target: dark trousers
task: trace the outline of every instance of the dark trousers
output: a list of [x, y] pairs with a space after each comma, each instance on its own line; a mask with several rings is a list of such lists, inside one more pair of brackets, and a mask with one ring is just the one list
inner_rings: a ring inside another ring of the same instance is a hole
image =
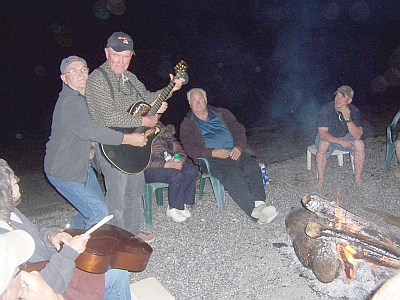
[[198, 172], [198, 168], [191, 164], [185, 162], [181, 170], [170, 168], [150, 169], [144, 171], [145, 179], [146, 183], [160, 182], [169, 184], [168, 193], [168, 200], [170, 208], [175, 208], [179, 210], [184, 210], [184, 204], [191, 205], [195, 204], [195, 199], [196, 183]]
[[258, 163], [254, 158], [243, 152], [238, 160], [214, 158], [209, 158], [210, 172], [215, 177], [222, 183], [233, 199], [237, 204], [247, 215], [251, 216], [255, 201], [265, 201], [265, 192], [262, 179], [261, 171]]

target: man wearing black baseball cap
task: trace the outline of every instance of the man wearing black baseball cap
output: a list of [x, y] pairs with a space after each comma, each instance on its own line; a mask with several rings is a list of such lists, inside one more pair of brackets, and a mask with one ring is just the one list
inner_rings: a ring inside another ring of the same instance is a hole
[[[92, 118], [101, 125], [108, 127], [128, 128], [147, 127], [154, 127], [158, 121], [158, 116], [154, 115], [136, 116], [129, 113], [131, 106], [135, 103], [141, 101], [151, 105], [159, 96], [162, 90], [154, 92], [148, 91], [144, 85], [134, 74], [127, 70], [132, 57], [135, 53], [133, 49], [134, 44], [132, 38], [124, 32], [115, 32], [108, 38], [105, 50], [107, 61], [91, 73], [88, 79], [86, 89], [86, 98]], [[141, 198], [143, 194], [143, 172], [135, 174], [128, 174], [121, 171], [109, 162], [104, 155], [99, 155], [100, 165], [106, 184], [106, 200], [109, 210], [114, 216], [110, 223], [126, 230], [150, 244], [156, 237], [152, 234], [141, 232], [142, 219], [141, 206]], [[170, 95], [181, 88], [184, 78], [174, 80], [175, 84]], [[163, 113], [168, 106], [164, 101], [157, 113]], [[141, 132], [144, 145], [147, 141], [147, 137]], [[100, 145], [96, 144], [96, 151], [101, 152]], [[174, 75], [170, 74], [171, 81]]]
[[324, 172], [327, 159], [334, 150], [349, 151], [354, 158], [354, 178], [356, 186], [362, 184], [361, 174], [365, 158], [365, 148], [364, 143], [361, 139], [363, 132], [360, 110], [355, 105], [351, 104], [354, 94], [353, 89], [347, 85], [343, 85], [336, 90], [334, 100], [324, 105], [320, 111], [318, 121], [318, 134], [315, 141], [315, 145], [318, 149], [316, 155], [316, 164], [318, 175], [318, 181], [316, 185], [316, 189], [322, 189], [324, 182]]

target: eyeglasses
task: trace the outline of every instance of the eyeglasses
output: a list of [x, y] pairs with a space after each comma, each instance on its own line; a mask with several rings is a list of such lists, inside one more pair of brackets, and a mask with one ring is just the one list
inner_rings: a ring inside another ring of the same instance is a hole
[[12, 186], [14, 186], [20, 182], [20, 178], [15, 175], [14, 174], [14, 179], [15, 181]]
[[80, 67], [82, 68], [75, 67], [77, 68], [72, 68], [72, 69], [62, 74], [64, 74], [79, 75], [80, 73], [87, 74], [89, 73], [89, 68], [87, 67]]

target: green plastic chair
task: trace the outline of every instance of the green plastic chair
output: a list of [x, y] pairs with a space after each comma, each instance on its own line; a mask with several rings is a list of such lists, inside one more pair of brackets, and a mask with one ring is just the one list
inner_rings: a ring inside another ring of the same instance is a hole
[[201, 160], [205, 163], [207, 169], [205, 170], [200, 167], [200, 172], [202, 173], [200, 181], [199, 190], [199, 200], [201, 200], [205, 183], [206, 177], [210, 180], [217, 203], [217, 206], [219, 210], [224, 210], [226, 206], [225, 203], [225, 189], [218, 179], [211, 175], [210, 170], [209, 161], [205, 158], [200, 157], [196, 159]]
[[[387, 173], [391, 165], [392, 158], [395, 151], [395, 144], [394, 146], [395, 137], [393, 137], [393, 130], [396, 126], [400, 118], [400, 110], [395, 116], [393, 119], [391, 124], [387, 127], [386, 138], [386, 148], [385, 163], [385, 167], [384, 172]], [[395, 157], [395, 163], [398, 164], [398, 159], [396, 154]]]
[[153, 229], [152, 222], [152, 195], [154, 191], [156, 198], [156, 202], [158, 206], [162, 206], [163, 204], [163, 188], [168, 188], [169, 184], [165, 183], [155, 182], [157, 183], [146, 183], [144, 180], [144, 193], [142, 198], [144, 210], [145, 220], [145, 227], [149, 229]]

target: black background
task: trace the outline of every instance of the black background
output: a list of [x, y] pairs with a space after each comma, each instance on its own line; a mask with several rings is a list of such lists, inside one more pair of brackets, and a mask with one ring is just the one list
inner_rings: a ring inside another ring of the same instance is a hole
[[[175, 64], [182, 59], [188, 63], [189, 82], [169, 100], [169, 108], [161, 121], [178, 126], [189, 108], [185, 94], [192, 87], [202, 87], [207, 91], [210, 104], [229, 108], [246, 127], [267, 125], [269, 121], [284, 122], [288, 119], [313, 124], [318, 106], [333, 99], [333, 93], [340, 85], [349, 84], [355, 91], [354, 104], [366, 110], [389, 103], [395, 107], [399, 101], [400, 65], [400, 2], [396, 0], [336, 1], [317, 0], [301, 1], [190, 1], [125, 1], [125, 9], [122, 14], [115, 14], [105, 9], [107, 1], [80, 0], [56, 1], [3, 0], [0, 4], [1, 45], [1, 124], [0, 135], [2, 139], [14, 139], [15, 135], [49, 137], [52, 111], [60, 89], [59, 66], [61, 59], [70, 55], [79, 55], [86, 59], [90, 69], [97, 68], [105, 59], [103, 48], [109, 35], [116, 31], [124, 31], [134, 38], [136, 55], [132, 60], [129, 70], [135, 73], [148, 89], [153, 91], [167, 85]], [[386, 79], [387, 85], [376, 84], [379, 75]], [[101, 17], [96, 7], [102, 7], [108, 18]], [[377, 113], [387, 113], [377, 108]]]

